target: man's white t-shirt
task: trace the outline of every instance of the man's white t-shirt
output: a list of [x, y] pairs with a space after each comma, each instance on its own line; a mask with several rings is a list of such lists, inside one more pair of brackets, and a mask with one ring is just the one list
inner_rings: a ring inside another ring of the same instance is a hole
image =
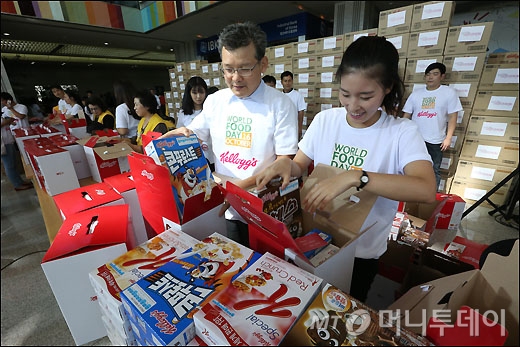
[[[288, 103], [285, 95], [261, 82], [259, 86], [248, 98], [238, 98], [228, 87], [208, 96], [204, 103], [204, 110], [193, 120], [188, 128], [195, 132], [202, 141], [212, 144], [215, 161], [215, 171], [226, 176], [242, 179], [248, 178], [258, 173], [274, 161], [278, 155], [294, 155], [297, 150], [297, 114], [294, 104]], [[226, 219], [242, 219], [231, 207], [226, 213]]]
[[82, 112], [83, 112], [84, 115], [83, 107], [82, 106], [78, 104], [74, 104], [71, 108], [66, 111], [65, 115], [71, 116], [75, 116]]
[[419, 88], [412, 92], [406, 101], [402, 111], [411, 114], [411, 118], [417, 125], [425, 141], [432, 144], [439, 144], [443, 142], [446, 137], [448, 118], [448, 114], [458, 112], [463, 110], [460, 100], [455, 89], [445, 85], [440, 85], [437, 89], [429, 91], [424, 87]]
[[290, 96], [289, 97], [295, 105], [297, 109], [298, 112], [306, 110], [307, 105], [304, 99], [303, 95], [293, 88], [290, 93], [283, 93], [288, 96]]
[[14, 115], [11, 111], [7, 106], [2, 107], [2, 112], [4, 116], [5, 117], [9, 117], [17, 119], [12, 123], [11, 122], [10, 129], [12, 130], [22, 128], [26, 128], [30, 127], [28, 117], [28, 109], [25, 105], [17, 103], [17, 104], [12, 107], [18, 112], [18, 113], [26, 115], [26, 117], [22, 119], [20, 119]]
[[[415, 124], [408, 119], [395, 118], [383, 112], [379, 120], [373, 125], [367, 128], [353, 128], [346, 122], [346, 111], [343, 107], [329, 109], [318, 113], [314, 118], [303, 138], [299, 143], [299, 149], [308, 157], [314, 160], [315, 165], [320, 163], [345, 169], [362, 169], [366, 171], [391, 174], [404, 174], [404, 167], [412, 161], [423, 160], [431, 162], [431, 158], [427, 151], [426, 146]], [[376, 222], [358, 242], [356, 250], [356, 257], [368, 259], [377, 258], [386, 251], [386, 245], [392, 222], [397, 211], [398, 202], [379, 196], [363, 225], [361, 231]]]
[[130, 113], [130, 110], [126, 104], [122, 103], [116, 107], [115, 112], [115, 125], [116, 129], [119, 128], [127, 128], [128, 132], [126, 136], [130, 138], [137, 136], [137, 131], [139, 120], [135, 119]]

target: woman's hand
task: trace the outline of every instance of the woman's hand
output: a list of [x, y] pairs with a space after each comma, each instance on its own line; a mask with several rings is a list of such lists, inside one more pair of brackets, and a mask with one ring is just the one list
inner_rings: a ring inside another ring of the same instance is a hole
[[302, 209], [310, 213], [313, 213], [317, 210], [322, 210], [336, 197], [354, 185], [349, 183], [349, 175], [355, 175], [354, 170], [350, 170], [335, 176], [320, 181], [313, 186], [302, 201], [301, 203]]
[[269, 183], [273, 178], [278, 177], [282, 177], [282, 189], [284, 189], [290, 182], [292, 167], [293, 164], [291, 159], [287, 157], [280, 157], [270, 165], [260, 172], [256, 177], [256, 189], [259, 190], [263, 189], [267, 183]]
[[187, 137], [191, 136], [193, 133], [194, 132], [185, 127], [182, 127], [171, 130], [159, 137], [158, 139], [162, 139], [180, 135], [183, 135]]

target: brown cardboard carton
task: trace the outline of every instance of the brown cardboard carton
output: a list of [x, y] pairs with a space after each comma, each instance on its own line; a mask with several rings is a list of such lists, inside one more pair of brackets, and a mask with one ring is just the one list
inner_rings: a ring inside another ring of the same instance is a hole
[[444, 55], [458, 55], [456, 54], [479, 53], [486, 52], [493, 27], [493, 22], [487, 22], [483, 23], [480, 23], [458, 26], [449, 27], [445, 46]]
[[[500, 166], [489, 164], [472, 161], [459, 160], [455, 176], [455, 179], [459, 181], [463, 181], [481, 184], [490, 186], [491, 188], [497, 185], [509, 175], [515, 169], [507, 166]], [[511, 181], [509, 181], [503, 186], [506, 188], [510, 187]]]
[[519, 147], [518, 143], [505, 142], [482, 139], [474, 138], [465, 138], [460, 157], [461, 159], [485, 163], [515, 167], [519, 164]]
[[499, 116], [502, 117], [511, 117], [518, 118], [519, 110], [518, 91], [507, 91], [503, 90], [495, 91], [485, 91], [479, 90], [476, 95], [472, 111], [473, 115]]
[[519, 252], [519, 241], [517, 240], [510, 254], [506, 257], [493, 253], [489, 254], [481, 270], [472, 270], [434, 280], [412, 288], [389, 307], [391, 314], [400, 319], [401, 325], [414, 332], [424, 335], [428, 319], [433, 316], [434, 310], [442, 310], [455, 322], [458, 311], [464, 304], [474, 309], [478, 309], [481, 314], [488, 314], [490, 318], [495, 317], [499, 321], [498, 323], [505, 326], [509, 333], [505, 345], [515, 346], [519, 344], [518, 332], [519, 316], [518, 266]]
[[407, 59], [406, 64], [405, 76], [404, 81], [405, 83], [416, 82], [420, 82], [424, 83], [425, 79], [425, 72], [427, 67], [431, 64], [437, 62], [442, 62], [443, 55], [439, 55], [437, 56], [426, 57], [418, 58], [411, 58]]
[[410, 30], [411, 32], [427, 30], [437, 28], [449, 27], [451, 19], [455, 10], [455, 1], [432, 1], [418, 4], [413, 6], [411, 29]]
[[479, 86], [479, 90], [512, 90], [519, 91], [519, 69], [518, 64], [489, 64], [484, 67], [481, 78]]
[[350, 44], [356, 40], [358, 38], [362, 36], [376, 36], [378, 33], [378, 28], [371, 28], [373, 29], [369, 29], [358, 31], [346, 33], [344, 35], [344, 49], [346, 50]]
[[519, 119], [517, 118], [504, 117], [482, 116], [475, 115], [471, 117], [467, 126], [466, 135], [467, 138], [475, 138], [497, 141], [519, 143]]
[[417, 57], [421, 57], [442, 56], [444, 52], [444, 47], [446, 42], [446, 38], [448, 30], [448, 28], [439, 28], [426, 31], [416, 32], [411, 32], [409, 40], [407, 55], [408, 58]]
[[486, 53], [477, 53], [475, 54], [455, 55], [445, 56], [442, 62], [446, 67], [445, 82], [477, 82], [480, 80], [485, 61]]
[[379, 16], [378, 29], [378, 36], [384, 36], [401, 34], [410, 32], [411, 26], [413, 9], [413, 5], [401, 7], [380, 12]]

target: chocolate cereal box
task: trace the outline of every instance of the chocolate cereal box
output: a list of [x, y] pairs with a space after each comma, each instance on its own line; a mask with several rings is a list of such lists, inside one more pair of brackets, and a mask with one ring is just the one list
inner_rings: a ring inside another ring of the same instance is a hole
[[233, 281], [228, 287], [205, 304], [194, 316], [196, 332], [208, 345], [249, 346], [274, 346], [279, 345], [291, 327], [312, 300], [319, 290], [322, 279], [267, 252]]
[[339, 346], [343, 345], [362, 346], [398, 346], [419, 345], [426, 346], [432, 344], [425, 338], [395, 325], [383, 316], [380, 318], [379, 312], [372, 309], [330, 284], [326, 283], [320, 292], [294, 325], [281, 344], [285, 346]]
[[164, 264], [155, 271], [145, 276], [134, 284], [121, 292], [121, 297], [125, 311], [129, 318], [137, 343], [141, 345], [185, 345], [195, 337], [195, 329], [193, 321], [193, 314], [202, 306], [231, 284], [233, 279], [237, 276], [261, 255], [217, 233], [214, 233], [196, 244], [177, 258]]

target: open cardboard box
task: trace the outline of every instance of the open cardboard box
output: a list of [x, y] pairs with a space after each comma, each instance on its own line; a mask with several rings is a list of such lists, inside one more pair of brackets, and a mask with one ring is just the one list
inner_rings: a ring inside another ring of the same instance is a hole
[[[313, 215], [303, 211], [303, 235], [314, 228], [322, 230], [332, 236], [332, 244], [340, 248], [338, 252], [319, 265], [315, 267], [299, 248], [284, 223], [262, 212], [263, 203], [261, 199], [235, 185], [231, 181], [227, 181], [225, 189], [226, 193], [226, 199], [249, 224], [250, 247], [254, 250], [261, 253], [269, 252], [279, 257], [293, 262], [303, 269], [320, 277], [349, 294], [354, 259], [357, 241], [366, 230], [370, 229], [374, 224], [364, 227], [365, 220], [378, 196], [364, 191], [357, 192], [355, 188], [347, 190], [331, 202], [326, 210], [321, 213]], [[325, 165], [319, 163], [307, 179], [301, 191], [302, 198], [315, 183], [319, 180], [334, 176], [344, 170]]]
[[517, 240], [509, 256], [505, 257], [493, 253], [489, 254], [481, 270], [472, 270], [434, 280], [412, 288], [387, 308], [392, 311], [392, 315], [399, 318], [402, 326], [419, 334], [424, 334], [428, 320], [434, 316], [434, 310], [443, 310], [450, 313], [452, 324], [456, 321], [458, 311], [464, 304], [474, 309], [478, 309], [481, 314], [495, 320], [500, 324], [506, 327], [509, 333], [505, 345], [519, 346], [518, 332], [519, 318], [519, 293], [518, 289], [519, 281], [518, 263], [519, 257], [519, 241]]

